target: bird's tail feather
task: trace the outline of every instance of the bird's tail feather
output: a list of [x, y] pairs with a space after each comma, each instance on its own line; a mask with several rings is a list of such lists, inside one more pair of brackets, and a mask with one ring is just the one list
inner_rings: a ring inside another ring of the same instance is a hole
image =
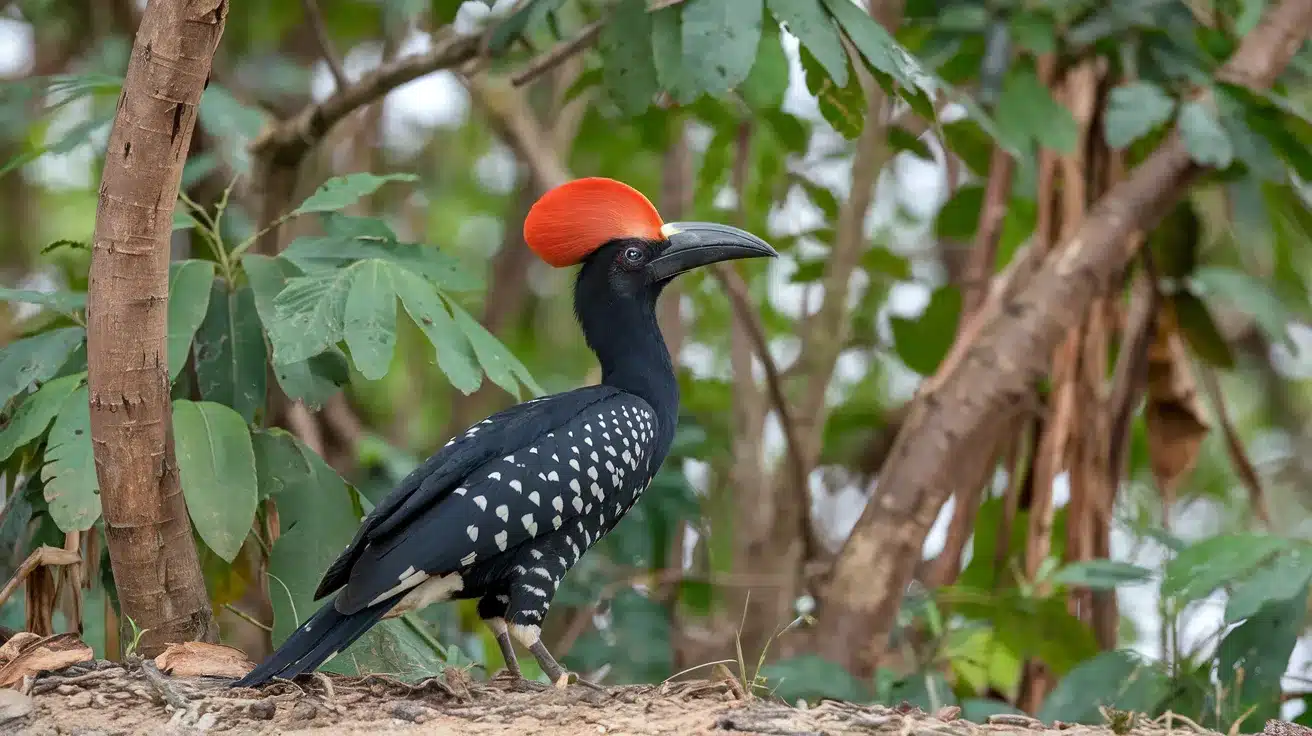
[[385, 615], [394, 602], [389, 600], [351, 614], [343, 614], [336, 609], [333, 601], [329, 601], [292, 633], [274, 653], [244, 677], [233, 683], [233, 687], [250, 687], [265, 683], [273, 677], [292, 678], [305, 672], [313, 671], [335, 654], [345, 649]]

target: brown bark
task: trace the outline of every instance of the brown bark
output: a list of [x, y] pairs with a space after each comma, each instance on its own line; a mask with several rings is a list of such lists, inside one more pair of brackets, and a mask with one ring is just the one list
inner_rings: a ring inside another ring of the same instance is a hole
[[165, 351], [171, 218], [203, 88], [226, 21], [227, 0], [156, 0], [147, 7], [136, 37], [107, 150], [94, 233], [88, 309], [88, 341], [91, 429], [109, 553], [124, 615], [145, 631], [138, 646], [144, 656], [154, 656], [169, 642], [215, 639], [217, 635], [179, 482], [172, 435], [170, 385]]
[[[860, 675], [871, 676], [885, 648], [906, 585], [919, 561], [925, 536], [944, 502], [961, 481], [954, 457], [981, 439], [1029, 395], [1030, 382], [1042, 374], [1053, 351], [1098, 295], [1107, 293], [1134, 252], [1131, 234], [1156, 222], [1201, 172], [1176, 134], [1171, 136], [1125, 180], [1102, 197], [1063, 246], [1047, 256], [1033, 281], [1000, 309], [985, 308], [977, 337], [956, 365], [917, 399], [880, 479], [881, 492], [869, 504], [844, 548], [820, 600], [818, 653]], [[1312, 0], [1286, 0], [1269, 12], [1219, 73], [1225, 80], [1254, 87], [1268, 87], [1298, 49], [1312, 24]]]

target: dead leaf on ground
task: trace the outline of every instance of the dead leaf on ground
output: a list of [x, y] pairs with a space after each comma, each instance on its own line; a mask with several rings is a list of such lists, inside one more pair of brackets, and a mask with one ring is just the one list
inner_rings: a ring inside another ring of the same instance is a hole
[[241, 677], [249, 673], [255, 666], [242, 651], [232, 647], [201, 642], [172, 643], [154, 660], [156, 665], [161, 671], [176, 676], [204, 676]]
[[[64, 633], [42, 638], [35, 641], [29, 640], [10, 661], [0, 668], [0, 687], [11, 687], [22, 682], [25, 676], [47, 671], [56, 671], [77, 663], [93, 660], [92, 649], [72, 634]], [[10, 640], [11, 643], [21, 635]]]
[[5, 664], [18, 656], [20, 652], [32, 643], [41, 639], [42, 637], [31, 632], [21, 631], [14, 634], [4, 645], [0, 646], [0, 665]]
[[1157, 335], [1148, 350], [1148, 387], [1145, 412], [1151, 468], [1166, 505], [1174, 499], [1176, 487], [1195, 466], [1202, 442], [1210, 428], [1202, 409], [1185, 344], [1179, 333], [1174, 317], [1168, 309], [1159, 312]]

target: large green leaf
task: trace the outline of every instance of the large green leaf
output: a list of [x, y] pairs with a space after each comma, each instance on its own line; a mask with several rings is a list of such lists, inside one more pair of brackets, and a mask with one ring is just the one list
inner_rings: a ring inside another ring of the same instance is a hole
[[1044, 701], [1037, 717], [1046, 723], [1058, 722], [1102, 725], [1104, 721], [1100, 707], [1137, 712], [1155, 713], [1158, 702], [1167, 695], [1171, 682], [1160, 667], [1144, 660], [1137, 654], [1128, 650], [1116, 650], [1101, 653], [1077, 666], [1062, 679]]
[[1215, 113], [1200, 102], [1190, 101], [1181, 106], [1179, 118], [1180, 131], [1186, 147], [1192, 159], [1201, 165], [1227, 168], [1234, 159], [1234, 147], [1229, 137], [1218, 121]]
[[293, 436], [279, 427], [266, 430], [255, 430], [251, 432], [251, 437], [258, 481], [258, 496], [261, 500], [278, 495], [286, 488], [313, 482], [313, 471]]
[[1083, 562], [1071, 563], [1060, 570], [1052, 579], [1055, 583], [1101, 590], [1111, 590], [1121, 585], [1142, 582], [1150, 577], [1151, 571], [1145, 568], [1125, 562], [1102, 559], [1096, 559]]
[[699, 88], [711, 95], [723, 95], [743, 83], [752, 68], [762, 30], [763, 0], [685, 0], [682, 12], [682, 43], [685, 66], [693, 76]]
[[669, 93], [677, 104], [686, 105], [696, 100], [703, 93], [689, 72], [682, 50], [681, 7], [676, 5], [658, 10], [650, 14], [652, 59], [659, 88]]
[[1206, 597], [1217, 588], [1232, 581], [1241, 580], [1261, 564], [1279, 552], [1290, 548], [1291, 542], [1275, 536], [1244, 533], [1219, 535], [1190, 544], [1167, 563], [1161, 593], [1162, 597], [1175, 597], [1181, 604]]
[[1293, 316], [1290, 310], [1271, 287], [1270, 283], [1250, 274], [1231, 268], [1216, 266], [1204, 266], [1196, 269], [1191, 275], [1195, 293], [1203, 297], [1221, 299], [1253, 317], [1259, 326], [1274, 340], [1288, 342], [1290, 337], [1286, 328]]
[[1225, 613], [1225, 622], [1232, 623], [1253, 616], [1267, 604], [1287, 601], [1303, 594], [1312, 578], [1312, 554], [1306, 546], [1299, 546], [1286, 553], [1278, 554], [1273, 560], [1235, 581], [1233, 590], [1228, 598]]
[[836, 131], [848, 139], [855, 139], [862, 130], [867, 107], [864, 92], [855, 73], [849, 75], [846, 86], [838, 85], [808, 48], [804, 47], [799, 51], [808, 90], [816, 96], [821, 115]]
[[466, 394], [476, 391], [482, 383], [482, 373], [468, 340], [464, 333], [458, 329], [437, 292], [422, 279], [403, 269], [396, 269], [393, 274], [393, 285], [411, 319], [420, 327], [436, 350], [436, 360], [439, 367], [457, 389]]
[[351, 283], [356, 272], [354, 266], [288, 279], [285, 287], [274, 300], [275, 314], [273, 319], [265, 322], [265, 327], [274, 351], [274, 364], [283, 365], [303, 361], [322, 352], [342, 339], [347, 299]]
[[962, 304], [960, 291], [955, 286], [943, 286], [934, 291], [927, 306], [917, 318], [894, 316], [889, 319], [898, 356], [909, 368], [925, 376], [932, 375], [952, 345], [956, 332]]
[[0, 432], [0, 462], [7, 460], [16, 450], [40, 436], [50, 424], [62, 407], [65, 400], [71, 392], [80, 386], [86, 377], [85, 371], [51, 380], [35, 392], [25, 397], [12, 417]]
[[[359, 524], [352, 492], [337, 474], [316, 454], [298, 441], [298, 446], [309, 469], [308, 475], [292, 474], [277, 496], [283, 532], [273, 547], [269, 561], [270, 597], [274, 611], [273, 642], [276, 647], [321, 605], [331, 605], [331, 601], [315, 603], [313, 594], [323, 570], [334, 561], [353, 536]], [[435, 674], [442, 668], [432, 650], [410, 628], [410, 623], [394, 618], [377, 625], [322, 668], [327, 671], [351, 675], [372, 672], [388, 673], [409, 680]]]
[[85, 330], [80, 327], [69, 327], [52, 330], [15, 341], [0, 349], [0, 408], [16, 395], [36, 382], [43, 382], [53, 377], [69, 356], [85, 339]]
[[1009, 145], [1023, 150], [1031, 140], [1046, 148], [1065, 154], [1073, 153], [1078, 140], [1078, 128], [1069, 110], [1053, 98], [1050, 91], [1031, 69], [1015, 68], [1006, 75], [995, 115], [997, 125]]
[[1227, 634], [1217, 648], [1216, 656], [1219, 691], [1222, 695], [1219, 706], [1223, 722], [1228, 723], [1241, 717], [1250, 718], [1257, 724], [1280, 716], [1282, 697], [1281, 681], [1289, 666], [1290, 660], [1307, 618], [1307, 588], [1303, 588], [1300, 594], [1283, 601], [1270, 603]]
[[1213, 365], [1228, 369], [1234, 366], [1234, 358], [1232, 349], [1220, 330], [1206, 304], [1189, 290], [1180, 290], [1170, 296], [1169, 301], [1175, 313], [1180, 330], [1190, 347], [1197, 355]]
[[1019, 657], [1035, 656], [1041, 659], [1058, 675], [1062, 675], [1096, 654], [1099, 648], [1091, 630], [1067, 610], [1064, 596], [1038, 598], [1025, 596], [1017, 589], [985, 590], [959, 585], [940, 589], [935, 594], [941, 604], [950, 606], [953, 613], [988, 624], [993, 630], [997, 641]]
[[790, 77], [790, 69], [787, 57], [782, 46], [780, 34], [772, 18], [767, 17], [764, 22], [765, 27], [759, 37], [759, 45], [755, 52], [755, 60], [747, 77], [739, 87], [739, 93], [748, 106], [754, 110], [766, 110], [779, 107], [783, 103]]
[[391, 267], [383, 261], [372, 259], [360, 263], [348, 294], [344, 315], [344, 336], [356, 367], [366, 379], [377, 380], [386, 375], [393, 355], [396, 341], [396, 295], [393, 284]]
[[235, 410], [247, 423], [254, 422], [257, 411], [263, 407], [266, 395], [267, 367], [267, 350], [252, 288], [244, 286], [232, 291], [222, 279], [214, 279], [212, 283], [209, 309], [195, 336], [194, 353], [197, 388], [202, 399], [226, 405]]
[[59, 291], [55, 292], [44, 292], [6, 288], [0, 288], [0, 301], [5, 301], [34, 304], [47, 307], [63, 313], [70, 314], [85, 308], [87, 294], [80, 292]]
[[214, 262], [191, 259], [170, 263], [168, 316], [167, 351], [170, 380], [175, 380], [185, 363], [194, 335], [206, 317], [210, 301], [210, 290], [214, 274]]
[[219, 403], [178, 400], [173, 402], [174, 433], [179, 474], [190, 517], [200, 537], [213, 552], [229, 563], [234, 560], [251, 528], [257, 505], [258, 486], [255, 459], [249, 432], [240, 414]]
[[[275, 377], [285, 394], [292, 400], [298, 400], [314, 411], [321, 407], [349, 380], [349, 369], [345, 355], [333, 344], [325, 351], [304, 360], [282, 364], [274, 363], [273, 370]], [[246, 253], [242, 258], [242, 265], [254, 295], [256, 310], [266, 328], [277, 319], [274, 301], [285, 285], [287, 279], [302, 275], [300, 269], [284, 259]]]
[[338, 211], [354, 204], [361, 198], [378, 190], [383, 184], [393, 181], [413, 182], [418, 180], [417, 176], [407, 173], [392, 173], [379, 176], [365, 172], [359, 172], [332, 178], [326, 181], [291, 214], [298, 215], [314, 212], [325, 212]]
[[833, 21], [824, 10], [819, 0], [766, 0], [766, 5], [778, 21], [786, 25], [788, 31], [798, 39], [802, 47], [811, 53], [839, 89], [847, 85], [849, 77], [849, 63]]
[[1151, 82], [1135, 81], [1116, 87], [1110, 92], [1104, 118], [1104, 135], [1107, 143], [1111, 148], [1122, 149], [1169, 120], [1175, 109], [1175, 100]]
[[49, 514], [62, 531], [71, 532], [88, 530], [100, 516], [101, 506], [91, 436], [88, 387], [83, 386], [66, 395], [52, 426], [44, 455], [45, 464], [41, 473]]
[[839, 665], [813, 654], [806, 654], [768, 663], [760, 672], [773, 694], [791, 704], [803, 699], [813, 703], [825, 698], [847, 702], [867, 702], [870, 698], [869, 688]]
[[625, 115], [634, 116], [643, 112], [649, 107], [657, 90], [657, 71], [653, 63], [652, 40], [652, 17], [646, 10], [645, 0], [620, 0], [598, 38], [598, 46], [604, 60], [602, 70], [603, 78], [609, 97]]
[[453, 301], [448, 300], [456, 325], [466, 336], [473, 348], [479, 362], [490, 379], [508, 392], [518, 397], [519, 393], [516, 378], [538, 396], [545, 393], [533, 378], [526, 367], [509, 350], [466, 311]]

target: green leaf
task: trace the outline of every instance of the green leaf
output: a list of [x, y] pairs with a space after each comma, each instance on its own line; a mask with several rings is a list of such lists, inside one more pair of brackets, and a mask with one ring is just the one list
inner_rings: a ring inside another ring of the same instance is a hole
[[780, 40], [780, 35], [772, 19], [766, 18], [767, 27], [760, 35], [759, 45], [755, 53], [755, 61], [746, 79], [738, 90], [748, 106], [755, 110], [762, 110], [776, 108], [782, 105], [789, 82], [790, 72], [789, 64]]
[[866, 109], [864, 92], [855, 73], [849, 74], [847, 86], [838, 86], [807, 47], [801, 47], [800, 57], [808, 90], [817, 97], [817, 102], [823, 117], [839, 134], [849, 139], [855, 139], [862, 130]]
[[1166, 564], [1161, 596], [1176, 598], [1182, 604], [1203, 598], [1222, 585], [1245, 577], [1272, 556], [1290, 547], [1291, 542], [1274, 536], [1250, 534], [1227, 534], [1204, 539], [1189, 545]]
[[179, 204], [174, 210], [172, 214], [172, 230], [188, 230], [201, 227], [201, 223], [189, 212], [184, 207]]
[[1062, 679], [1044, 701], [1036, 717], [1047, 724], [1057, 721], [1101, 726], [1104, 722], [1100, 706], [1126, 711], [1155, 713], [1157, 703], [1169, 693], [1170, 680], [1157, 664], [1146, 661], [1131, 650], [1116, 650], [1101, 653], [1077, 666]]
[[66, 314], [71, 314], [85, 308], [87, 294], [80, 292], [43, 292], [28, 290], [21, 290], [0, 287], [0, 301], [18, 302], [44, 306]]
[[682, 35], [681, 6], [676, 5], [660, 9], [650, 14], [652, 59], [659, 88], [669, 93], [677, 104], [686, 105], [695, 101], [703, 93], [688, 71], [683, 52]]
[[874, 247], [867, 250], [861, 257], [861, 265], [867, 272], [881, 274], [893, 280], [907, 280], [911, 278], [912, 274], [910, 261], [904, 256], [893, 252], [885, 247]]
[[0, 462], [7, 460], [16, 450], [35, 439], [43, 433], [60, 410], [69, 394], [81, 385], [87, 376], [83, 372], [54, 379], [42, 385], [40, 389], [25, 397], [9, 421], [0, 432]]
[[257, 507], [258, 487], [255, 459], [250, 435], [241, 414], [219, 403], [177, 400], [172, 403], [178, 470], [189, 514], [199, 536], [214, 553], [229, 563], [234, 560], [251, 529]]
[[83, 386], [68, 394], [60, 407], [48, 438], [41, 475], [44, 486], [44, 496], [51, 517], [63, 532], [83, 531], [90, 528], [101, 515], [100, 493], [93, 454], [89, 405], [89, 389]]
[[267, 367], [267, 350], [252, 289], [247, 285], [231, 292], [224, 280], [216, 279], [212, 281], [209, 309], [195, 336], [194, 358], [198, 392], [202, 399], [226, 405], [236, 411], [248, 423], [254, 422], [256, 414], [264, 405], [266, 395]]
[[635, 116], [645, 111], [650, 105], [657, 90], [657, 70], [653, 63], [652, 38], [652, 16], [646, 12], [645, 0], [620, 0], [598, 38], [598, 46], [604, 61], [602, 69], [604, 83], [610, 97], [624, 115]]
[[722, 95], [746, 81], [753, 64], [762, 30], [763, 0], [685, 0], [682, 10], [682, 45], [685, 65], [700, 89], [712, 95]]
[[1180, 129], [1185, 146], [1193, 160], [1199, 164], [1223, 169], [1229, 166], [1234, 157], [1234, 147], [1229, 137], [1214, 114], [1209, 108], [1198, 102], [1191, 101], [1182, 105], [1179, 118]]
[[1065, 597], [1036, 598], [1024, 595], [1018, 589], [982, 590], [959, 585], [939, 589], [935, 596], [941, 604], [951, 606], [953, 614], [989, 624], [999, 642], [1019, 657], [1035, 656], [1041, 659], [1059, 676], [1068, 672], [1081, 662], [1094, 656], [1099, 649], [1091, 630], [1067, 610]]
[[356, 367], [366, 379], [376, 380], [385, 376], [390, 365], [396, 343], [396, 295], [389, 265], [375, 258], [359, 263], [346, 301], [343, 328], [345, 339]]
[[813, 704], [823, 698], [847, 702], [867, 702], [870, 698], [869, 688], [846, 671], [842, 666], [813, 654], [806, 654], [768, 663], [761, 672], [773, 694], [792, 705], [802, 698]]
[[807, 50], [828, 75], [837, 88], [847, 87], [849, 76], [849, 61], [844, 51], [834, 22], [822, 8], [819, 0], [766, 0], [766, 5], [779, 22], [787, 25], [787, 30], [799, 40], [802, 48]]
[[928, 376], [933, 374], [953, 343], [962, 304], [960, 291], [955, 286], [943, 286], [934, 291], [927, 306], [918, 317], [912, 318], [897, 316], [890, 317], [890, 325], [898, 355], [907, 366], [921, 375]]
[[338, 211], [354, 204], [361, 198], [369, 195], [378, 190], [383, 184], [393, 181], [413, 182], [418, 180], [417, 176], [407, 173], [392, 173], [379, 176], [364, 172], [359, 172], [329, 179], [325, 182], [295, 210], [290, 214], [298, 215], [314, 212], [323, 212]]
[[252, 430], [251, 436], [257, 479], [258, 499], [263, 500], [278, 495], [288, 488], [293, 488], [300, 484], [313, 482], [313, 470], [302, 453], [293, 435], [279, 428], [271, 428], [266, 430]]
[[1303, 595], [1312, 577], [1312, 553], [1303, 545], [1277, 557], [1241, 579], [1235, 581], [1233, 592], [1228, 597], [1225, 614], [1225, 622], [1229, 624], [1254, 616], [1267, 604], [1284, 602]]
[[1139, 582], [1150, 578], [1151, 570], [1125, 562], [1103, 559], [1097, 559], [1081, 562], [1071, 563], [1060, 570], [1053, 578], [1053, 582], [1058, 584], [1083, 587], [1098, 590], [1111, 590], [1121, 585]]
[[493, 55], [498, 55], [505, 51], [513, 41], [523, 35], [531, 24], [539, 18], [550, 12], [554, 11], [562, 5], [563, 0], [530, 0], [495, 27], [488, 40], [488, 49]]
[[169, 287], [167, 351], [170, 380], [175, 380], [184, 365], [195, 334], [206, 317], [209, 308], [211, 284], [214, 279], [214, 262], [193, 259], [170, 263]]
[[1210, 364], [1227, 369], [1234, 367], [1234, 359], [1232, 350], [1217, 326], [1205, 304], [1195, 294], [1182, 290], [1170, 296], [1180, 329], [1193, 351]]
[[30, 387], [34, 383], [43, 382], [53, 377], [69, 356], [85, 339], [85, 330], [81, 327], [66, 327], [52, 330], [13, 342], [0, 349], [0, 407], [6, 405], [14, 396]]
[[1032, 69], [1016, 67], [1006, 75], [995, 115], [997, 124], [1007, 144], [1023, 151], [1031, 139], [1046, 148], [1065, 154], [1073, 153], [1078, 141], [1078, 128], [1069, 110], [1053, 98], [1050, 91], [1038, 78]]
[[1253, 318], [1271, 338], [1277, 341], [1288, 341], [1290, 337], [1286, 329], [1293, 316], [1291, 312], [1271, 288], [1269, 283], [1240, 270], [1219, 266], [1206, 266], [1195, 270], [1191, 278], [1192, 291], [1210, 301], [1214, 298], [1222, 299]]
[[1157, 86], [1149, 82], [1136, 81], [1113, 88], [1110, 92], [1104, 118], [1104, 134], [1107, 145], [1120, 150], [1149, 133], [1170, 119], [1175, 110], [1176, 101]]
[[[327, 350], [302, 361], [273, 365], [273, 372], [282, 389], [290, 399], [302, 401], [311, 411], [320, 408], [349, 381], [349, 369], [345, 355], [333, 344]], [[296, 266], [283, 259], [248, 253], [242, 256], [242, 265], [254, 295], [256, 310], [266, 329], [278, 318], [274, 302], [288, 279], [303, 274]]]
[[1307, 588], [1299, 594], [1285, 601], [1271, 603], [1228, 633], [1217, 648], [1216, 655], [1219, 692], [1226, 694], [1220, 703], [1221, 717], [1229, 723], [1243, 716], [1261, 723], [1279, 717], [1282, 703], [1282, 680], [1307, 618]]
[[888, 143], [893, 150], [899, 152], [908, 152], [923, 160], [931, 163], [935, 161], [935, 157], [927, 144], [919, 138], [899, 126], [891, 126], [887, 132]]
[[533, 378], [527, 369], [509, 350], [466, 311], [453, 301], [447, 300], [457, 326], [466, 336], [489, 379], [505, 390], [518, 398], [516, 378], [538, 396], [545, 393]]
[[266, 331], [274, 349], [274, 363], [280, 366], [305, 360], [324, 351], [342, 339], [347, 299], [351, 282], [356, 272], [353, 266], [338, 270], [319, 272], [310, 275], [288, 279], [285, 287], [274, 300], [275, 315], [273, 320], [265, 322]]
[[396, 269], [393, 275], [395, 290], [409, 316], [423, 331], [436, 350], [436, 360], [439, 367], [457, 389], [468, 396], [482, 385], [482, 373], [466, 336], [458, 329], [437, 292], [426, 282], [404, 269]]

